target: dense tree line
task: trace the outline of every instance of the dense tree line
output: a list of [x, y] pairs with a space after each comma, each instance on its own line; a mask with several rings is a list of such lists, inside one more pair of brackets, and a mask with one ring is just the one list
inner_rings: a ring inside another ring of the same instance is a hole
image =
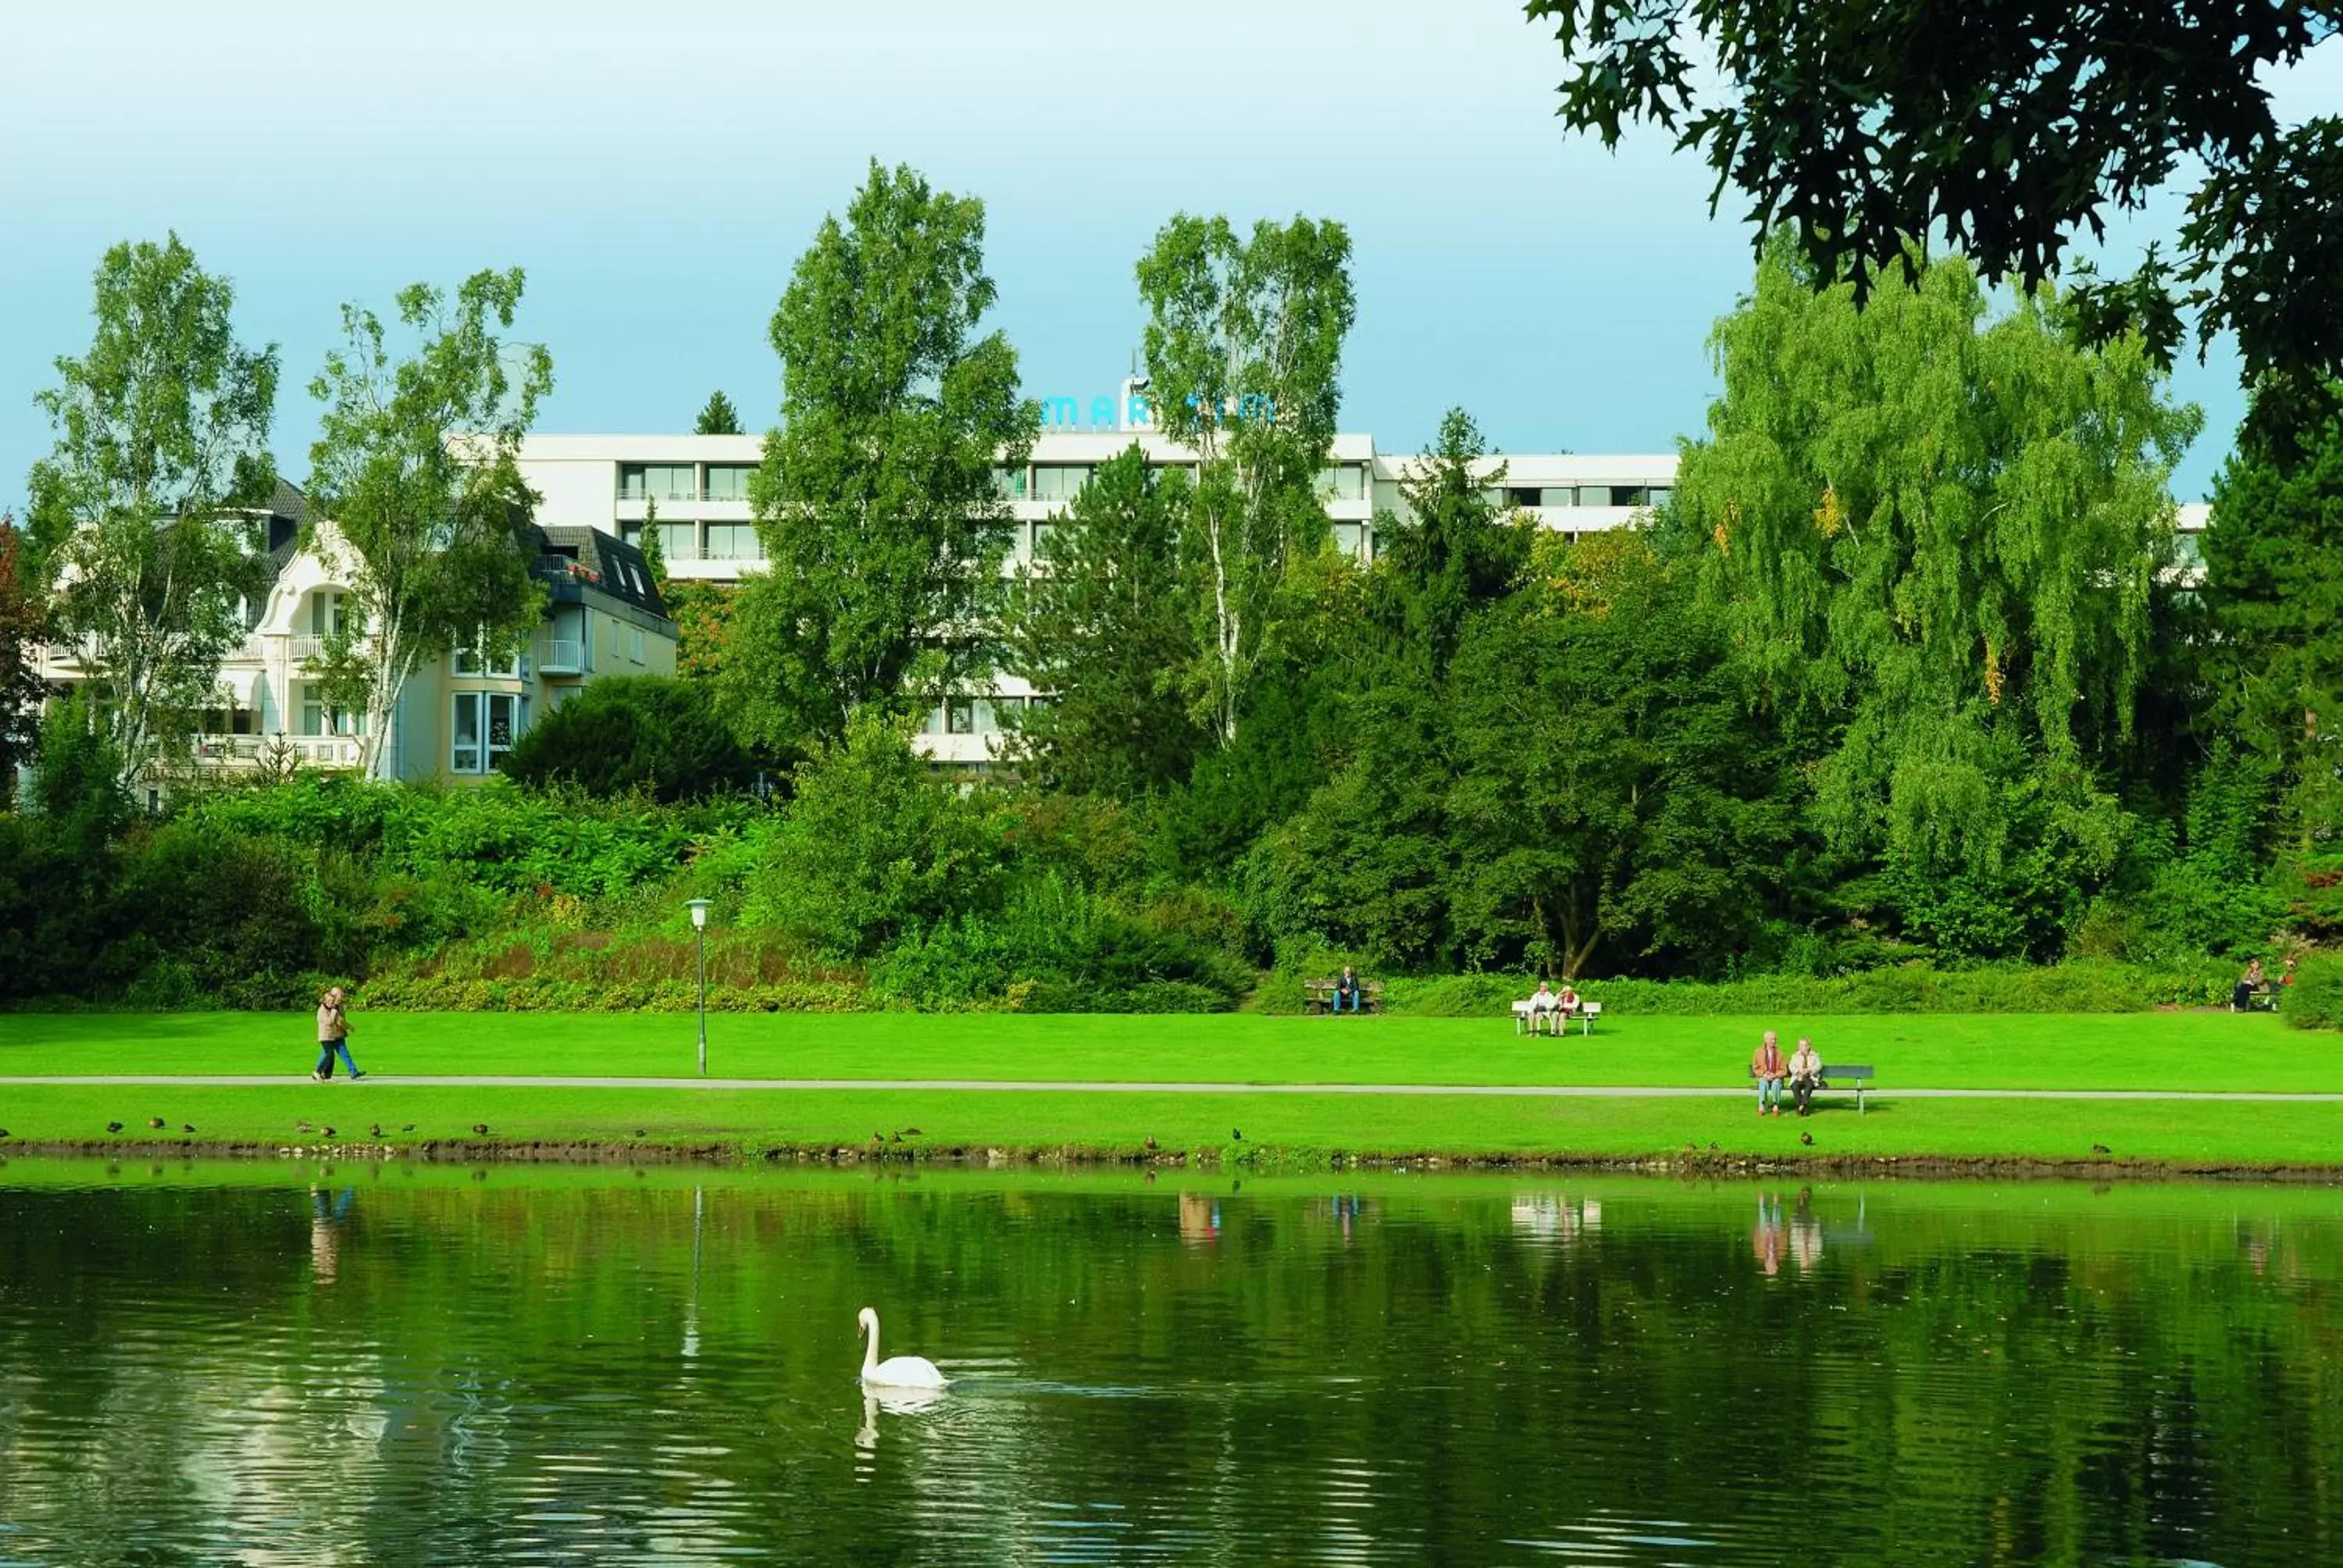
[[[1225, 1006], [1261, 964], [1709, 979], [2087, 956], [2180, 964], [2331, 937], [2343, 911], [2336, 729], [2343, 436], [2331, 399], [2269, 383], [2217, 487], [2200, 570], [2177, 540], [2169, 472], [2202, 421], [2171, 398], [2154, 333], [2109, 327], [2101, 297], [2042, 283], [2002, 294], [1957, 256], [1845, 278], [1785, 237], [1711, 339], [1723, 387], [1667, 500], [1623, 530], [1570, 539], [1503, 507], [1503, 463], [1461, 409], [1408, 467], [1403, 512], [1378, 517], [1372, 560], [1337, 548], [1319, 487], [1340, 417], [1340, 366], [1355, 310], [1342, 225], [1175, 216], [1136, 265], [1151, 397], [1193, 462], [1152, 469], [1136, 448], [1101, 466], [1016, 572], [997, 467], [1023, 459], [1039, 423], [991, 309], [980, 203], [880, 166], [799, 263], [771, 324], [783, 394], [751, 501], [772, 567], [732, 594], [689, 597], [679, 680], [605, 684], [515, 749], [511, 773], [666, 849], [588, 875], [546, 863], [527, 887], [458, 854], [415, 865], [321, 829], [314, 783], [267, 804], [184, 801], [181, 819], [263, 836], [310, 932], [299, 968], [342, 970], [520, 930], [550, 959], [581, 923], [657, 932], [687, 887], [806, 960], [910, 1001]], [[387, 583], [431, 516], [473, 518], [488, 548], [525, 503], [505, 478], [518, 426], [488, 419], [542, 390], [543, 359], [500, 353], [518, 279], [482, 274], [449, 317], [429, 290], [401, 297], [402, 317], [425, 338], [414, 368], [391, 365], [363, 313], [319, 393], [337, 407], [318, 464], [387, 528]], [[116, 894], [161, 840], [120, 810], [127, 739], [71, 707], [53, 716], [41, 816], [12, 823], [0, 903], [27, 921], [65, 885], [67, 830], [125, 845]], [[1018, 711], [990, 776], [945, 778], [919, 759], [911, 729], [937, 703], [983, 694], [1005, 673], [1055, 699]], [[359, 417], [374, 383], [455, 418], [493, 458], [475, 479], [400, 463], [413, 443]], [[241, 470], [219, 455], [188, 466], [182, 510], [221, 516]], [[219, 377], [262, 378], [269, 360], [227, 354], [207, 325]], [[382, 916], [415, 884], [432, 921]], [[84, 898], [144, 930], [143, 906]], [[742, 795], [760, 771], [781, 781], [768, 805]], [[700, 422], [738, 425], [720, 394]], [[251, 426], [234, 398], [211, 419]]]

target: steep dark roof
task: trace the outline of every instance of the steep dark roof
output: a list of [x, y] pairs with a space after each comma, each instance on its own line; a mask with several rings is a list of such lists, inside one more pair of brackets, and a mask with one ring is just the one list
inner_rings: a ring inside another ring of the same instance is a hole
[[313, 509], [310, 500], [303, 490], [279, 476], [267, 509], [272, 516], [287, 518], [297, 524], [305, 524], [312, 520]]
[[540, 525], [538, 529], [545, 553], [574, 558], [589, 581], [602, 592], [665, 619], [668, 614], [641, 553], [635, 546], [594, 527], [569, 525]]

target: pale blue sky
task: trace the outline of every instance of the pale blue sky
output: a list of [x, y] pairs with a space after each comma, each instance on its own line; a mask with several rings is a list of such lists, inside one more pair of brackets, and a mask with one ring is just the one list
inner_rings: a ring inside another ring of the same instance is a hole
[[[287, 369], [277, 444], [288, 475], [304, 474], [314, 407], [306, 393], [346, 297], [380, 304], [400, 284], [518, 263], [530, 278], [522, 329], [552, 347], [558, 385], [538, 427], [554, 432], [680, 430], [717, 386], [761, 429], [778, 407], [778, 371], [765, 327], [790, 265], [823, 213], [841, 207], [870, 156], [911, 162], [941, 186], [985, 198], [1001, 324], [1021, 352], [1029, 392], [1089, 397], [1114, 389], [1141, 329], [1131, 266], [1172, 210], [1339, 217], [1353, 230], [1360, 313], [1346, 360], [1344, 427], [1410, 450], [1459, 402], [1508, 450], [1656, 451], [1699, 427], [1714, 382], [1703, 339], [1748, 279], [1748, 238], [1738, 222], [1707, 219], [1705, 169], [1649, 135], [1614, 156], [1554, 122], [1555, 51], [1508, 0], [1442, 5], [1300, 0], [1176, 13], [1136, 5], [877, 0], [851, 6], [713, 0], [618, 5], [607, 0], [410, 0], [394, 8], [270, 0], [63, 5], [20, 0], [0, 6], [9, 101], [0, 132], [0, 505], [14, 504], [50, 434], [30, 398], [88, 338], [88, 274], [109, 242], [177, 230], [207, 266], [235, 278], [241, 337], [280, 344]], [[2182, 374], [2209, 422], [2176, 488], [2195, 497], [2217, 466], [2240, 407], [2229, 363]], [[2332, 46], [2285, 88], [2291, 113], [2337, 102], [2343, 64]]]

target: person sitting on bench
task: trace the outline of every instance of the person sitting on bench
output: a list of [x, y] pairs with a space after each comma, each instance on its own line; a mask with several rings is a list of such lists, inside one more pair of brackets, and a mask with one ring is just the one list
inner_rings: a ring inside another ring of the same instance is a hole
[[1529, 1028], [1533, 1034], [1552, 1019], [1563, 1004], [1548, 980], [1542, 978], [1536, 990], [1529, 1000]]
[[2267, 995], [2268, 985], [2261, 960], [2258, 957], [2250, 961], [2247, 970], [2234, 989], [2232, 1002], [2234, 1011], [2250, 1011], [2257, 1004], [2258, 1000]]
[[1789, 1061], [1789, 1079], [1796, 1115], [1803, 1118], [1809, 1114], [1811, 1099], [1823, 1078], [1823, 1065], [1809, 1039], [1801, 1037]]
[[1765, 1031], [1760, 1046], [1753, 1055], [1750, 1070], [1757, 1087], [1758, 1115], [1764, 1118], [1769, 1111], [1778, 1118], [1782, 1085], [1787, 1075], [1786, 1064], [1778, 1046], [1775, 1032], [1771, 1030]]
[[1336, 982], [1332, 992], [1331, 1010], [1338, 1013], [1347, 1009], [1355, 1014], [1363, 1010], [1363, 990], [1351, 966], [1345, 965]]

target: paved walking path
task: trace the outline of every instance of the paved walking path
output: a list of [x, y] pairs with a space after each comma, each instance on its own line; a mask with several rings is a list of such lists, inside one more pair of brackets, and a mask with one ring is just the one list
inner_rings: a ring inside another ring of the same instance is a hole
[[[1472, 1084], [1251, 1083], [1219, 1081], [1131, 1081], [947, 1079], [745, 1079], [687, 1077], [395, 1075], [369, 1072], [364, 1081], [369, 1085], [447, 1088], [641, 1089], [701, 1091], [876, 1091], [1001, 1092], [1444, 1096], [1604, 1099], [1748, 1097], [1748, 1087]], [[1872, 1089], [1874, 1098], [2009, 1099], [2082, 1101], [2213, 1101], [2231, 1102], [2343, 1103], [2343, 1092], [2298, 1092], [1963, 1088]], [[0, 1088], [46, 1085], [152, 1087], [286, 1087], [309, 1083], [307, 1075], [139, 1075], [0, 1076]]]

